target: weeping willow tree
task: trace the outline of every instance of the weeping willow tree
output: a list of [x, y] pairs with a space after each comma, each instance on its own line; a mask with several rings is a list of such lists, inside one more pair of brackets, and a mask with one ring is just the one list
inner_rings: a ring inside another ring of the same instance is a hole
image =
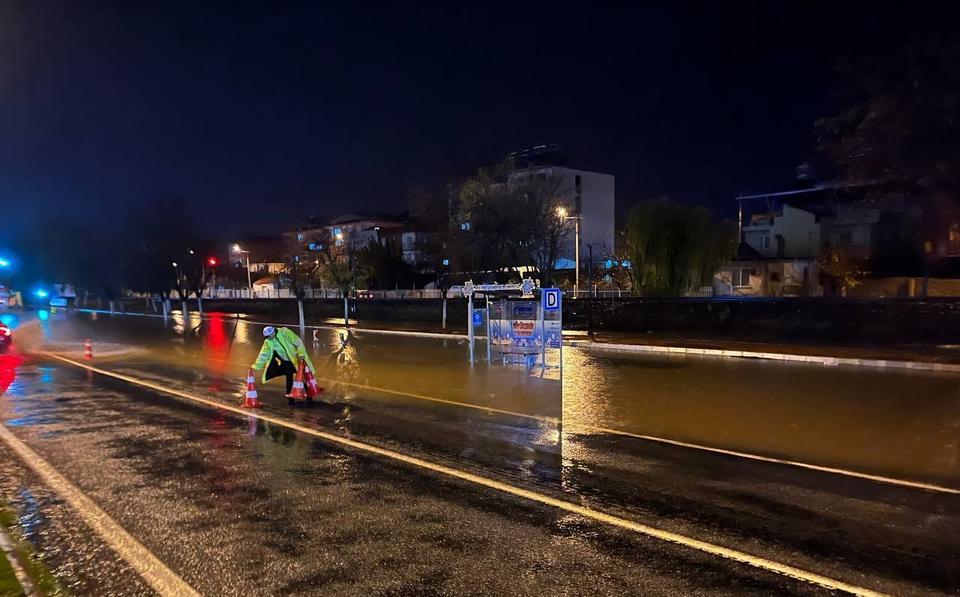
[[628, 215], [625, 233], [627, 253], [631, 263], [631, 279], [634, 294], [646, 296], [682, 296], [692, 289], [708, 284], [722, 264], [734, 255], [736, 247], [736, 228], [730, 222], [715, 222], [705, 208], [680, 206], [664, 198], [642, 202], [632, 208]]

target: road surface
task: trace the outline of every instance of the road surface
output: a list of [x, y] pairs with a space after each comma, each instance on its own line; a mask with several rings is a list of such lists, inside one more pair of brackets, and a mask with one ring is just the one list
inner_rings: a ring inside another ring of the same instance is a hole
[[[163, 320], [78, 316], [24, 324], [17, 333], [40, 354], [6, 358], [0, 368], [0, 489], [56, 574], [76, 593], [121, 594], [177, 593], [186, 586], [204, 594], [759, 594], [826, 593], [951, 594], [960, 590], [960, 494], [957, 489], [957, 379], [927, 374], [903, 378], [883, 373], [763, 364], [660, 359], [625, 361], [569, 350], [563, 383], [519, 370], [466, 365], [466, 348], [460, 341], [357, 334], [341, 349], [337, 331], [322, 330], [314, 358], [327, 389], [324, 404], [291, 410], [275, 384], [259, 387], [266, 407], [249, 415], [237, 407], [246, 369], [259, 347], [260, 327], [223, 317]], [[849, 448], [867, 427], [886, 434], [899, 409], [902, 424], [915, 431], [875, 437], [877, 453]], [[867, 392], [878, 392], [877, 416], [847, 427], [869, 398]], [[79, 340], [94, 338], [95, 360], [82, 360]], [[773, 406], [758, 397], [778, 387]], [[909, 458], [890, 456], [900, 448], [913, 450]], [[807, 434], [790, 427], [791, 421], [806, 425]]]

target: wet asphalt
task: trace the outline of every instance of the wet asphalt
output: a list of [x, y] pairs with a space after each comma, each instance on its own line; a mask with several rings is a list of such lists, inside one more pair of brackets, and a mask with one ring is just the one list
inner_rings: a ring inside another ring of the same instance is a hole
[[[83, 491], [186, 581], [205, 594], [459, 595], [464, 594], [778, 594], [822, 592], [812, 585], [611, 527], [405, 465], [359, 453], [278, 426], [205, 407], [43, 358], [31, 358], [20, 364], [0, 403], [2, 423]], [[274, 387], [260, 388], [267, 412], [304, 425], [389, 448], [709, 542], [733, 548], [872, 589], [899, 594], [956, 593], [960, 587], [959, 496], [915, 490], [659, 444], [611, 434], [570, 431], [546, 414], [559, 387], [522, 380], [467, 380], [487, 390], [486, 401], [519, 391], [533, 418], [414, 400], [357, 386], [383, 388], [388, 382], [365, 370], [345, 378], [355, 385], [331, 386], [315, 407], [290, 409]], [[150, 589], [5, 448], [0, 447], [0, 491], [17, 509], [50, 566], [76, 594], [148, 594]], [[202, 332], [193, 342], [160, 329], [145, 350], [109, 352], [96, 360], [96, 366], [235, 405], [240, 388], [233, 351], [223, 353], [224, 368], [203, 360]], [[120, 348], [132, 343], [114, 328], [110, 341]], [[326, 374], [335, 375], [339, 357], [334, 357]]]

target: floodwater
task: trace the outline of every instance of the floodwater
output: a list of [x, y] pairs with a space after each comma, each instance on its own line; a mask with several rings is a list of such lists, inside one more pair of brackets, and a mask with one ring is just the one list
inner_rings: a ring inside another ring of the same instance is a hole
[[[536, 419], [556, 419], [567, 433], [586, 435], [614, 432], [643, 435], [875, 474], [960, 485], [960, 376], [945, 373], [915, 372], [701, 357], [615, 356], [566, 347], [561, 386], [556, 373], [483, 363], [484, 352], [478, 343], [476, 364], [469, 366], [466, 341], [354, 332], [343, 343], [343, 329], [318, 329], [315, 342], [308, 328], [308, 343], [321, 383], [328, 391], [346, 399], [374, 400], [392, 404], [468, 405], [505, 411]], [[190, 368], [239, 381], [261, 346], [263, 326], [227, 315], [189, 316], [187, 322], [176, 314], [166, 322], [159, 318], [80, 315], [43, 321], [45, 346], [78, 353], [81, 338], [93, 337], [98, 358], [144, 359], [151, 363]], [[267, 388], [281, 385], [283, 380], [274, 380]]]
[[[288, 407], [280, 379], [259, 387], [265, 415], [471, 472], [672, 532], [794, 565], [893, 594], [957, 593], [960, 502], [948, 488], [931, 491], [732, 456], [632, 437], [642, 435], [960, 487], [956, 456], [958, 411], [957, 376], [706, 358], [615, 357], [567, 348], [562, 379], [517, 367], [468, 363], [465, 341], [356, 332], [343, 343], [340, 329], [321, 329], [308, 344], [325, 392], [314, 408]], [[334, 588], [329, 594], [381, 594], [399, 581], [413, 588], [437, 583], [436, 593], [539, 594], [548, 589], [572, 594], [693, 593], [779, 593], [798, 589], [744, 574], [740, 567], [693, 561], [685, 551], [617, 534], [582, 521], [349, 450], [274, 423], [224, 412], [49, 359], [6, 355], [0, 362], [0, 422], [68, 477], [183, 577], [204, 592], [240, 591], [284, 594]], [[20, 324], [14, 334], [31, 346], [81, 360], [83, 338], [92, 339], [96, 368], [222, 403], [238, 404], [247, 369], [261, 347], [263, 325], [228, 316], [158, 318], [59, 313]], [[100, 564], [70, 547], [92, 541], [0, 444], [0, 496], [25, 513], [36, 500], [49, 518], [47, 547], [58, 574], [73, 575], [77, 593], [111, 593], [115, 574], [93, 574]], [[39, 500], [22, 498], [27, 487]]]
[[563, 386], [564, 423], [569, 426], [593, 426], [822, 465], [849, 468], [862, 472], [941, 481], [960, 485], [960, 378], [957, 374], [874, 369], [865, 367], [832, 367], [753, 360], [700, 357], [637, 356], [632, 359], [573, 349], [565, 351]]

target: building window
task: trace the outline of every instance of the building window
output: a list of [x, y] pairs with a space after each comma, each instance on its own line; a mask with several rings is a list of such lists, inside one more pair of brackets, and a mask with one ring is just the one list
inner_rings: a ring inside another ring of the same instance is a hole
[[581, 184], [581, 176], [579, 175], [575, 175], [575, 193], [579, 195], [581, 192], [582, 187]]
[[732, 286], [741, 288], [750, 286], [750, 268], [735, 268], [731, 270], [731, 282]]
[[460, 227], [461, 227], [461, 230], [468, 231], [472, 228], [470, 222], [463, 222]]
[[299, 241], [303, 241], [304, 239], [304, 235], [302, 232], [298, 232], [297, 235], [297, 240]]
[[760, 239], [760, 247], [763, 249], [770, 249], [770, 236], [767, 234], [760, 236], [759, 241]]

